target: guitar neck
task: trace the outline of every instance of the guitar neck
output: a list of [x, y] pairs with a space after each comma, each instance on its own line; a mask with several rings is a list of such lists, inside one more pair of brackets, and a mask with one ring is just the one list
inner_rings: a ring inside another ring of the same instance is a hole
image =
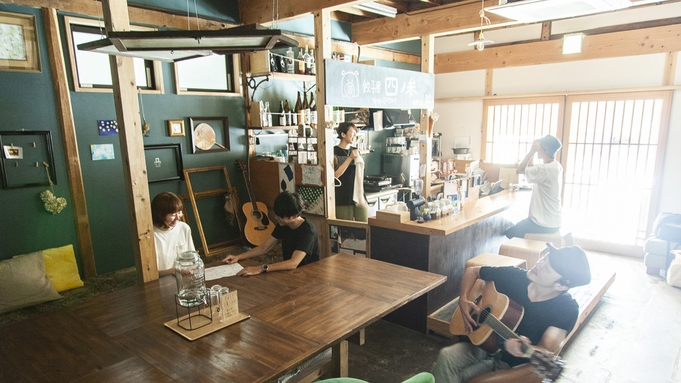
[[[505, 340], [518, 338], [517, 334], [498, 319], [492, 315], [489, 314], [484, 317], [484, 324], [489, 326], [494, 332]], [[533, 347], [522, 342], [521, 344], [521, 348], [524, 354], [532, 353], [536, 350]]]
[[250, 181], [250, 177], [248, 172], [245, 166], [245, 164], [239, 164], [242, 168], [242, 173], [243, 173], [248, 192], [249, 198], [253, 207], [253, 211], [258, 211], [258, 209], [256, 201], [252, 187]]

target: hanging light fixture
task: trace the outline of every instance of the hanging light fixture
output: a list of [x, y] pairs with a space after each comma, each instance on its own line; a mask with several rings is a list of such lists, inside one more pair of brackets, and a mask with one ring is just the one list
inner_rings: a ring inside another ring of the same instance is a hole
[[478, 37], [475, 41], [468, 44], [468, 46], [474, 46], [478, 51], [482, 51], [486, 44], [492, 44], [495, 42], [492, 40], [486, 39], [483, 32], [484, 22], [488, 26], [491, 24], [489, 18], [485, 17], [484, 6], [484, 0], [481, 0], [482, 5], [479, 13], [481, 26], [480, 27], [480, 31]]

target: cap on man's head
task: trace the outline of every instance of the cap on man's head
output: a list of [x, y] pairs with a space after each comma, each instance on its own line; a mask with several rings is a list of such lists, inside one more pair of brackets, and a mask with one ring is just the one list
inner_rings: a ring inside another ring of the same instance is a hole
[[550, 135], [546, 135], [540, 139], [540, 145], [547, 153], [551, 158], [555, 158], [557, 151], [561, 149], [562, 145], [560, 141], [554, 136]]
[[591, 280], [590, 266], [585, 251], [578, 246], [572, 246], [557, 248], [550, 243], [547, 243], [549, 250], [548, 258], [551, 266], [555, 271], [563, 277], [565, 285], [569, 287], [575, 287], [588, 284]]

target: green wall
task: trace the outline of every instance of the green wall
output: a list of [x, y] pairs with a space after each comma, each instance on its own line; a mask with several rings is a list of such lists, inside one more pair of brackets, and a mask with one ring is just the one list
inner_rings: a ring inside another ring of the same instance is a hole
[[[76, 231], [67, 177], [62, 138], [57, 114], [42, 16], [38, 10], [20, 6], [4, 5], [2, 11], [36, 14], [42, 69], [42, 73], [0, 72], [0, 131], [24, 129], [29, 130], [48, 130], [52, 132], [57, 180], [55, 195], [66, 198], [68, 205], [60, 214], [53, 215], [44, 210], [39, 195], [47, 187], [36, 187], [0, 190], [0, 259], [37, 250], [73, 243], [78, 254]], [[71, 99], [97, 271], [100, 274], [134, 266], [132, 251], [133, 238], [126, 195], [119, 136], [98, 136], [97, 120], [115, 120], [116, 116], [112, 93], [71, 92]], [[163, 63], [165, 95], [140, 95], [147, 122], [152, 126], [143, 145], [181, 143], [184, 168], [193, 168], [218, 165], [226, 165], [233, 186], [237, 187], [242, 202], [248, 199], [242, 175], [234, 165], [236, 159], [245, 159], [247, 154], [243, 97], [229, 96], [180, 96], [175, 94], [173, 64]], [[188, 117], [228, 117], [231, 150], [227, 152], [191, 154], [191, 140]], [[223, 210], [224, 200], [218, 197], [199, 201], [201, 219], [209, 244], [237, 238], [239, 231], [225, 222]], [[191, 178], [194, 191], [225, 187], [221, 172]], [[150, 184], [150, 198], [165, 190], [177, 193], [187, 193], [186, 184], [182, 180]], [[115, 160], [95, 161], [91, 159], [90, 148], [91, 144], [112, 144], [115, 151]], [[167, 124], [168, 119], [185, 119], [187, 134], [183, 137], [168, 137]], [[188, 208], [195, 242], [199, 247], [201, 242], [190, 205]], [[71, 70], [67, 58], [67, 73]]]

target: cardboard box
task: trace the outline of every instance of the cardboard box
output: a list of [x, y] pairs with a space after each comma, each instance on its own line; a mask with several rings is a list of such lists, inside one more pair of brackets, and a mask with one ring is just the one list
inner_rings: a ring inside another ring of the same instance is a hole
[[406, 222], [410, 220], [410, 212], [406, 211], [398, 211], [380, 210], [376, 212], [376, 219], [378, 219], [396, 222]]

